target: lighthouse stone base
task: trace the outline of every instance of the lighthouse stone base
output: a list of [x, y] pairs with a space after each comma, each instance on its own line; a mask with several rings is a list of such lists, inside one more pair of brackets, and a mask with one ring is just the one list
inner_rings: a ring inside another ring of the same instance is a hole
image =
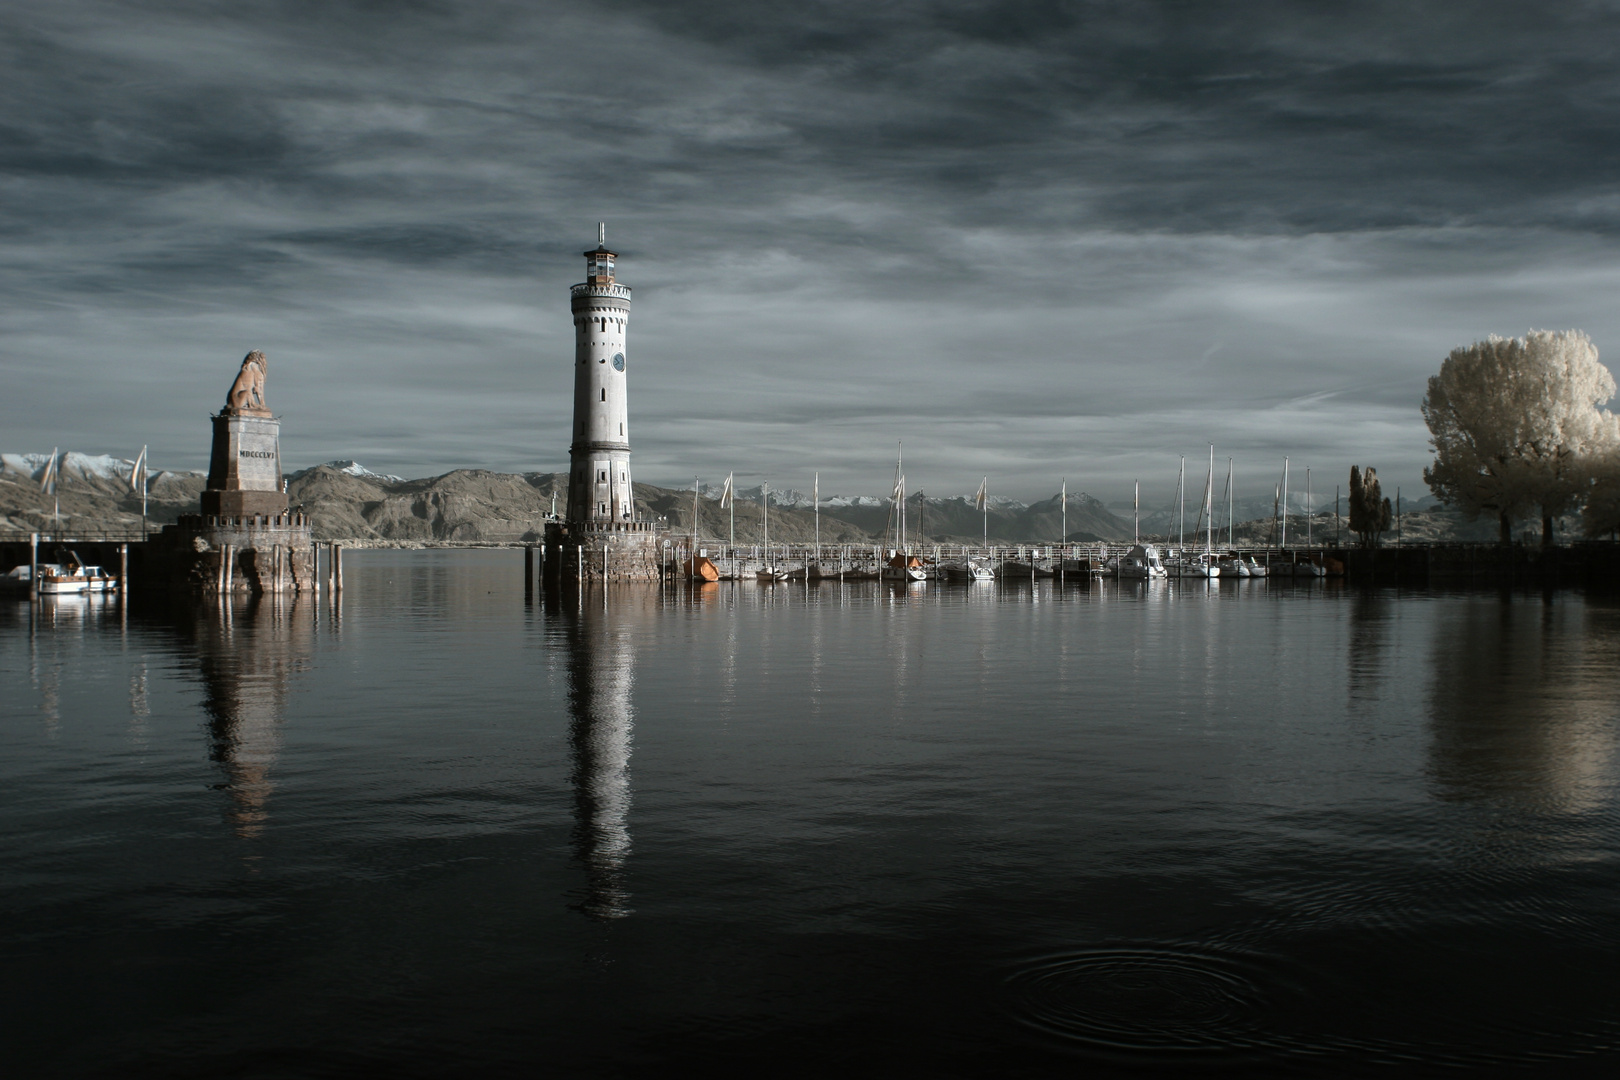
[[544, 555], [545, 578], [548, 584], [564, 584], [581, 581], [598, 583], [659, 580], [663, 576], [666, 554], [664, 550], [665, 526], [658, 522], [584, 523], [549, 522], [545, 528]]

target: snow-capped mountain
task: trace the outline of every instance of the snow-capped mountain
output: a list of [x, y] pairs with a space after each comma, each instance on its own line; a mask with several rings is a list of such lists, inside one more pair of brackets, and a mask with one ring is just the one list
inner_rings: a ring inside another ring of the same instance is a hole
[[405, 483], [405, 478], [390, 474], [380, 474], [366, 468], [353, 460], [334, 460], [291, 473], [289, 479], [297, 479], [317, 468], [323, 466], [363, 479], [372, 479], [390, 483]]
[[[91, 455], [73, 451], [61, 452], [58, 467], [60, 476], [67, 481], [77, 478], [83, 480], [128, 482], [133, 466], [133, 461], [108, 455]], [[0, 454], [0, 475], [24, 476], [36, 481], [41, 480], [52, 454], [46, 453]], [[204, 475], [199, 471], [160, 470], [148, 467], [148, 486], [153, 487], [164, 482], [166, 478], [189, 477]]]
[[[783, 490], [772, 489], [769, 493], [769, 502], [771, 506], [811, 508], [815, 503], [811, 495], [794, 488]], [[819, 501], [822, 507], [846, 507], [850, 506], [867, 507], [886, 506], [889, 501], [887, 497], [869, 496], [834, 496], [821, 496]], [[736, 499], [757, 504], [761, 497], [762, 485], [749, 488], [736, 488], [734, 494]], [[705, 484], [700, 487], [700, 494], [712, 500], [718, 500], [722, 489], [721, 485]]]

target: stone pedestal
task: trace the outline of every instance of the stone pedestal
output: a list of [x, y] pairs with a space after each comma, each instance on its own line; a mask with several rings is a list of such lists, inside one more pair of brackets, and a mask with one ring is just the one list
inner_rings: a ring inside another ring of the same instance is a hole
[[224, 592], [240, 594], [303, 592], [316, 589], [314, 545], [308, 518], [299, 512], [274, 515], [221, 516], [205, 514], [181, 516], [176, 524], [165, 526], [161, 534], [146, 545], [149, 549], [148, 573], [153, 582], [163, 582], [168, 588], [212, 597]]
[[544, 571], [547, 583], [553, 585], [587, 582], [659, 581], [665, 570], [663, 542], [666, 536], [662, 523], [642, 521], [605, 524], [547, 522], [545, 529]]
[[235, 518], [259, 516], [270, 518], [284, 515], [288, 508], [287, 498], [282, 489], [282, 471], [279, 450], [279, 421], [265, 409], [246, 409], [236, 412], [227, 412], [213, 417], [213, 439], [207, 488], [202, 494], [200, 509], [203, 516]]

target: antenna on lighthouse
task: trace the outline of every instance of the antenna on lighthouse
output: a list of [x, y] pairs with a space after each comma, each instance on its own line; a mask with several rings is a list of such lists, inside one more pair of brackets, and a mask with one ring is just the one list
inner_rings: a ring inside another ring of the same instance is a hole
[[598, 237], [599, 247], [605, 247], [605, 222], [598, 222]]

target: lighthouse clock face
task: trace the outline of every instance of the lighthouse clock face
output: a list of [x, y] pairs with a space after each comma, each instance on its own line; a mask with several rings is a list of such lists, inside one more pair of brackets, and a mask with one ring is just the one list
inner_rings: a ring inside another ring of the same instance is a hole
[[626, 362], [625, 357], [623, 353], [616, 353], [612, 359], [612, 364], [615, 370], [622, 372], [625, 370]]

